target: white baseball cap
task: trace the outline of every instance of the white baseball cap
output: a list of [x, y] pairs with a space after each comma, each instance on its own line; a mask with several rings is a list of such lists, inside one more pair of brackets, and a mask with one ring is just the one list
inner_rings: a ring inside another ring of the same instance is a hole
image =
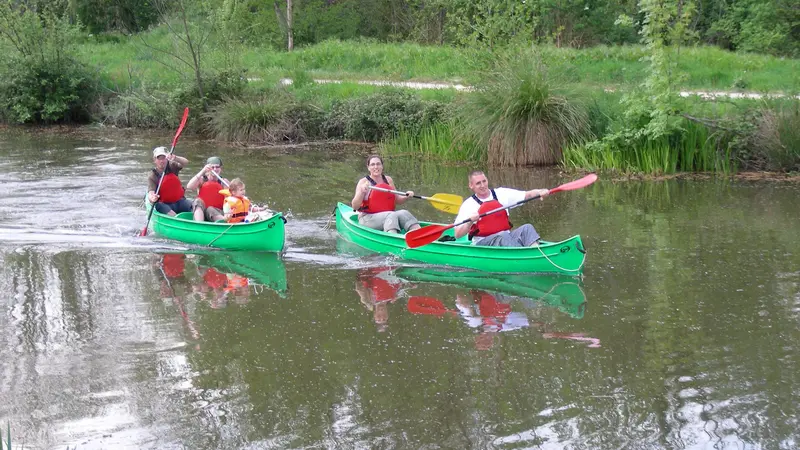
[[163, 155], [168, 155], [169, 153], [166, 147], [162, 146], [160, 146], [153, 149], [153, 157], [157, 157]]

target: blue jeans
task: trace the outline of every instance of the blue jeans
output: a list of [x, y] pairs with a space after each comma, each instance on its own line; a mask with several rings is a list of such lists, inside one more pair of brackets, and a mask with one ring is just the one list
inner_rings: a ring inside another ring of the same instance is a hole
[[183, 198], [173, 203], [167, 203], [157, 202], [155, 205], [156, 210], [162, 214], [166, 214], [170, 211], [174, 211], [175, 213], [188, 212], [192, 212], [192, 202], [191, 202], [185, 198]]
[[540, 239], [539, 234], [531, 224], [525, 224], [515, 229], [499, 232], [485, 237], [478, 241], [475, 245], [486, 246], [517, 247], [527, 247]]

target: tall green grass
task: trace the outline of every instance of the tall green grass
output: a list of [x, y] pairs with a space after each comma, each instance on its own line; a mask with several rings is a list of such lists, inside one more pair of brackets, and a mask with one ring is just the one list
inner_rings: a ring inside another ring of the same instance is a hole
[[479, 146], [476, 142], [466, 139], [458, 139], [454, 130], [454, 124], [441, 122], [424, 128], [418, 133], [403, 129], [396, 133], [390, 138], [381, 143], [381, 150], [390, 156], [412, 156], [423, 159], [428, 159], [452, 163], [465, 163], [486, 162], [486, 154], [485, 147]]
[[564, 158], [562, 163], [565, 167], [587, 170], [618, 171], [627, 173], [670, 174], [678, 172], [711, 172], [727, 174], [735, 172], [737, 167], [730, 144], [731, 135], [713, 132], [704, 125], [689, 121], [685, 121], [680, 132], [654, 140], [644, 139], [635, 139], [629, 142], [604, 142], [596, 141], [586, 145], [572, 145], [564, 148]]

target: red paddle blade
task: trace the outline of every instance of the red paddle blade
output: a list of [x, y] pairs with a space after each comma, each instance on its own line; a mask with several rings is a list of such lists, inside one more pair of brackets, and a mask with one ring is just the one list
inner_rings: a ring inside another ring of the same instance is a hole
[[142, 237], [147, 235], [147, 229], [148, 229], [146, 225], [142, 230], [140, 234], [141, 237], [142, 235]]
[[178, 140], [187, 121], [189, 112], [189, 108], [187, 106], [184, 110], [184, 111], [180, 125], [172, 142], [172, 147], [174, 148], [175, 147]]
[[559, 186], [555, 188], [549, 190], [549, 194], [555, 193], [561, 191], [565, 191], [578, 189], [583, 188], [593, 183], [597, 180], [597, 174], [590, 174], [582, 178]]
[[431, 225], [406, 233], [405, 238], [406, 243], [409, 248], [416, 248], [435, 241], [447, 230], [454, 227], [455, 225]]

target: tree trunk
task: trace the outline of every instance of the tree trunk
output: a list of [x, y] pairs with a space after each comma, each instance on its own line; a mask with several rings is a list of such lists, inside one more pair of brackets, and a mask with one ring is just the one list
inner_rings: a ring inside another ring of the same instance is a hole
[[293, 0], [287, 0], [287, 15], [286, 13], [287, 24], [288, 51], [291, 52], [293, 49]]

